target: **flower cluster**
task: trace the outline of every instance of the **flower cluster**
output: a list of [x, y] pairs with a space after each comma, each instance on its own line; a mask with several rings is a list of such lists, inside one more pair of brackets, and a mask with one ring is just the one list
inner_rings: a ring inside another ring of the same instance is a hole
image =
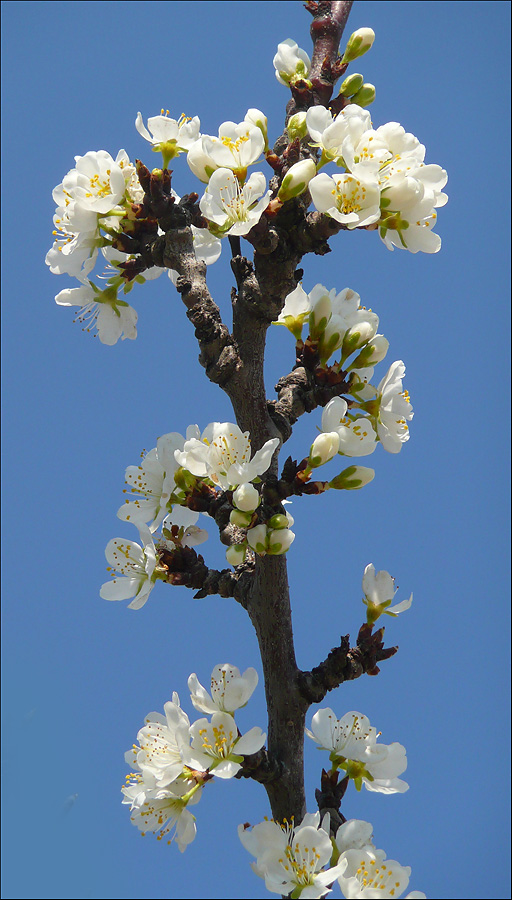
[[306, 125], [311, 139], [321, 152], [319, 168], [332, 161], [344, 171], [330, 175], [324, 172], [315, 176], [308, 185], [315, 207], [350, 229], [369, 226], [378, 227], [380, 236], [389, 249], [396, 247], [407, 249], [414, 253], [420, 251], [432, 253], [440, 250], [441, 240], [432, 230], [437, 218], [436, 209], [445, 205], [448, 199], [443, 189], [447, 181], [447, 172], [439, 166], [424, 163], [425, 147], [399, 124], [392, 122], [373, 129], [369, 113], [355, 103], [350, 103], [335, 117], [323, 106], [314, 106], [306, 112]]
[[[410, 867], [401, 866], [397, 861], [387, 859], [384, 851], [376, 848], [373, 842], [373, 828], [371, 824], [362, 820], [352, 819], [347, 821], [338, 828], [335, 838], [336, 849], [339, 854], [338, 865], [342, 870], [338, 880], [343, 896], [349, 900], [363, 900], [368, 897], [399, 898], [408, 886], [411, 871]], [[426, 896], [423, 892], [411, 891], [403, 900], [425, 900]]]
[[[309, 144], [320, 152], [317, 170], [332, 162], [342, 171], [310, 175], [306, 182], [316, 209], [332, 217], [347, 229], [362, 228], [378, 228], [380, 236], [389, 249], [404, 248], [414, 252], [438, 252], [442, 241], [433, 231], [437, 216], [436, 209], [443, 206], [448, 199], [443, 189], [447, 181], [446, 171], [437, 165], [425, 164], [425, 147], [398, 123], [391, 122], [374, 129], [369, 114], [365, 108], [376, 98], [374, 85], [364, 83], [362, 74], [354, 73], [346, 78], [341, 85], [339, 102], [334, 101], [334, 113], [322, 105], [311, 105], [307, 111], [296, 114], [288, 124], [290, 140], [309, 138]], [[298, 84], [311, 86], [308, 76], [311, 64], [308, 55], [290, 38], [278, 45], [278, 52], [274, 58], [275, 73], [279, 82], [292, 88]], [[359, 28], [349, 39], [341, 63], [345, 67], [372, 47], [375, 35], [371, 28]]]
[[408, 784], [397, 777], [407, 768], [406, 750], [402, 745], [396, 742], [389, 745], [377, 743], [377, 730], [370, 725], [369, 719], [360, 713], [351, 711], [338, 720], [330, 707], [316, 712], [312, 719], [311, 730], [306, 729], [306, 734], [323, 749], [328, 751], [333, 771], [340, 768], [348, 778], [353, 780], [357, 790], [361, 790], [362, 784], [369, 791], [387, 794], [405, 792], [408, 788]]
[[[389, 344], [384, 335], [378, 334], [379, 318], [373, 311], [360, 305], [360, 296], [348, 287], [338, 293], [318, 283], [307, 295], [300, 283], [286, 298], [283, 308], [275, 324], [283, 324], [296, 338], [298, 354], [314, 361], [315, 366], [325, 367], [333, 354], [339, 351], [341, 357], [331, 366], [334, 373], [345, 372], [349, 378], [348, 401], [340, 396], [332, 398], [324, 407], [321, 423], [321, 433], [312, 444], [309, 457], [309, 469], [315, 468], [331, 460], [337, 454], [351, 457], [368, 455], [374, 452], [379, 441], [387, 452], [398, 453], [409, 438], [408, 422], [414, 415], [408, 392], [403, 390], [402, 379], [405, 373], [405, 366], [401, 360], [394, 362], [376, 387], [371, 384], [375, 365], [386, 357]], [[301, 339], [305, 322], [310, 328], [305, 342]]]
[[242, 676], [234, 665], [216, 665], [211, 676], [212, 695], [208, 694], [193, 672], [189, 679], [192, 702], [195, 708], [208, 713], [212, 719], [203, 718], [191, 723], [182, 708], [177, 693], [164, 706], [165, 717], [158, 713], [149, 714], [137, 736], [138, 744], [125, 754], [126, 761], [132, 769], [122, 789], [123, 803], [130, 806], [132, 823], [143, 833], [154, 832], [160, 841], [175, 829], [175, 838], [181, 852], [194, 840], [196, 833], [195, 818], [188, 807], [199, 802], [204, 785], [215, 776], [222, 779], [233, 778], [240, 769], [244, 756], [258, 751], [263, 747], [266, 737], [259, 727], [253, 727], [244, 735], [240, 734], [232, 714], [247, 703], [257, 684], [258, 679], [256, 671], [250, 667]]
[[[388, 860], [384, 851], [376, 848], [373, 842], [373, 826], [364, 820], [349, 819], [339, 827], [333, 840], [329, 835], [329, 813], [320, 821], [320, 813], [306, 815], [299, 826], [265, 820], [251, 829], [246, 825], [239, 825], [238, 832], [242, 844], [257, 860], [252, 864], [253, 872], [265, 880], [266, 887], [270, 892], [312, 900], [326, 896], [336, 878], [344, 897], [350, 900], [363, 900], [370, 897], [399, 898], [408, 885], [411, 872], [410, 867], [404, 867], [394, 860]], [[424, 892], [412, 891], [403, 900], [427, 900]]]

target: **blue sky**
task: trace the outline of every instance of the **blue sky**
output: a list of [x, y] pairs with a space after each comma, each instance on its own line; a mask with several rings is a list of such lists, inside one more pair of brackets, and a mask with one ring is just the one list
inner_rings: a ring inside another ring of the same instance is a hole
[[[134, 128], [136, 112], [199, 115], [203, 133], [216, 133], [221, 121], [240, 121], [250, 106], [265, 111], [272, 137], [280, 133], [288, 91], [275, 81], [272, 59], [278, 42], [290, 36], [309, 51], [309, 17], [299, 2], [78, 3], [3, 2], [4, 127], [3, 199], [4, 643], [4, 897], [72, 898], [265, 897], [264, 884], [254, 876], [235, 832], [239, 822], [257, 823], [269, 812], [262, 787], [239, 781], [210, 785], [197, 809], [198, 837], [185, 853], [139, 836], [119, 798], [126, 770], [123, 758], [149, 710], [160, 710], [176, 689], [191, 716], [186, 681], [193, 670], [205, 684], [216, 662], [259, 667], [255, 635], [241, 607], [216, 597], [196, 602], [188, 590], [158, 585], [141, 612], [99, 599], [99, 587], [106, 578], [104, 548], [112, 536], [136, 537], [116, 518], [126, 469], [164, 433], [233, 418], [226, 397], [207, 381], [198, 363], [194, 336], [176, 292], [164, 277], [132, 293], [139, 316], [139, 338], [107, 348], [72, 324], [73, 312], [57, 307], [52, 298], [72, 280], [50, 275], [43, 261], [52, 240], [52, 189], [72, 166], [74, 155], [100, 148], [158, 162]], [[355, 635], [362, 620], [361, 577], [368, 562], [397, 576], [400, 600], [414, 590], [413, 609], [387, 625], [387, 639], [401, 648], [377, 678], [363, 678], [332, 693], [327, 700], [339, 716], [351, 709], [367, 714], [386, 742], [399, 741], [408, 748], [407, 794], [388, 797], [349, 790], [343, 811], [373, 822], [376, 844], [413, 871], [410, 887], [435, 898], [508, 898], [508, 645], [509, 641], [508, 418], [502, 395], [508, 360], [508, 110], [505, 106], [509, 5], [503, 2], [413, 3], [355, 1], [348, 27], [372, 26], [377, 34], [373, 50], [353, 67], [378, 88], [371, 111], [374, 125], [397, 120], [427, 145], [427, 159], [448, 169], [450, 202], [438, 215], [443, 248], [436, 256], [387, 251], [374, 232], [341, 233], [328, 257], [305, 258], [304, 286], [351, 287], [377, 312], [390, 345], [388, 360], [404, 359], [415, 414], [409, 442], [398, 456], [374, 453], [375, 481], [361, 492], [306, 498], [294, 504], [296, 540], [288, 555], [297, 655], [303, 669], [316, 665], [345, 632]], [[293, 364], [293, 341], [277, 327], [268, 337], [267, 392]], [[208, 281], [227, 320], [232, 279], [226, 246]], [[315, 434], [319, 414], [302, 419], [287, 451], [301, 458]], [[262, 684], [240, 716], [241, 729], [266, 724]], [[306, 753], [309, 810], [324, 760], [309, 741]], [[180, 194], [200, 187], [180, 158], [173, 183]], [[208, 564], [223, 567], [223, 553], [214, 538], [204, 548]]]

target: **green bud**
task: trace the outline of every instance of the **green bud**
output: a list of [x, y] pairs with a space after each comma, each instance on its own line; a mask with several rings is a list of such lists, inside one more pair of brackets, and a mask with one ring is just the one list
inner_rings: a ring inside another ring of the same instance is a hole
[[310, 180], [315, 176], [317, 171], [315, 162], [311, 159], [305, 159], [299, 161], [290, 168], [284, 177], [278, 192], [278, 198], [283, 203], [301, 194], [305, 191]]
[[272, 529], [279, 529], [288, 528], [289, 525], [287, 516], [282, 514], [276, 514], [267, 522], [268, 526]]
[[373, 29], [365, 27], [356, 30], [350, 37], [345, 50], [342, 60], [342, 64], [350, 62], [361, 56], [369, 50], [374, 42], [375, 36]]
[[375, 100], [376, 92], [375, 86], [370, 83], [364, 83], [362, 86], [352, 98], [352, 103], [356, 104], [363, 108], [369, 106]]
[[297, 139], [302, 139], [307, 134], [306, 117], [306, 112], [299, 112], [290, 117], [287, 126], [287, 130], [290, 141], [293, 141]]
[[230, 514], [230, 523], [238, 527], [244, 528], [249, 526], [252, 518], [252, 513], [244, 512], [237, 509], [233, 509]]
[[197, 480], [195, 476], [187, 470], [182, 467], [177, 469], [174, 475], [174, 479], [177, 486], [182, 490], [186, 492], [192, 489], [195, 485]]
[[361, 466], [353, 465], [345, 469], [337, 476], [329, 482], [329, 487], [339, 490], [346, 489], [348, 490], [359, 489], [373, 480], [375, 473], [373, 469]]
[[342, 96], [351, 97], [363, 86], [363, 75], [355, 73], [346, 78], [342, 83], [339, 92]]

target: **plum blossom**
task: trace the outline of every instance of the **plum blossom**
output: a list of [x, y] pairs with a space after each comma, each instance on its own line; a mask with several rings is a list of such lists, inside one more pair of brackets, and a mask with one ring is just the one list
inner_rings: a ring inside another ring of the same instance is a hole
[[294, 290], [286, 296], [284, 305], [278, 318], [273, 324], [278, 324], [283, 325], [298, 339], [300, 339], [304, 322], [308, 319], [311, 311], [311, 304], [309, 295], [304, 290], [300, 282]]
[[108, 287], [102, 291], [91, 282], [79, 287], [64, 289], [54, 298], [57, 304], [63, 306], [79, 306], [77, 320], [85, 325], [84, 330], [90, 332], [92, 328], [96, 327], [100, 342], [112, 346], [121, 338], [134, 340], [137, 336], [137, 312], [125, 301], [117, 298], [117, 288], [113, 286]]
[[357, 145], [364, 133], [371, 129], [371, 119], [369, 113], [356, 104], [347, 105], [335, 118], [328, 109], [320, 105], [311, 107], [307, 110], [306, 117], [307, 128], [315, 146], [319, 147], [322, 152], [320, 166], [330, 161], [339, 160], [342, 164], [345, 146]]
[[317, 211], [326, 213], [349, 229], [366, 226], [375, 222], [380, 218], [380, 191], [376, 177], [369, 173], [364, 173], [364, 177], [357, 177], [351, 174], [336, 174], [332, 177], [324, 173], [319, 173], [309, 183], [309, 190]]
[[337, 432], [339, 439], [339, 451], [342, 455], [351, 456], [365, 456], [373, 453], [376, 447], [377, 436], [368, 417], [364, 416], [355, 419], [347, 417], [348, 404], [342, 397], [334, 397], [325, 407], [322, 414], [321, 425], [323, 432]]
[[232, 713], [236, 710], [245, 706], [252, 695], [258, 683], [258, 676], [255, 668], [248, 668], [241, 676], [238, 667], [227, 664], [214, 666], [211, 676], [211, 696], [200, 683], [195, 673], [191, 674], [188, 680], [188, 686], [191, 693], [191, 699], [194, 706], [197, 710], [212, 715], [216, 712], [223, 712]]
[[105, 554], [107, 561], [112, 569], [112, 576], [116, 571], [121, 577], [116, 576], [101, 586], [100, 595], [104, 600], [124, 600], [134, 597], [133, 601], [127, 607], [131, 609], [139, 609], [145, 604], [158, 577], [162, 577], [165, 573], [160, 571], [157, 562], [156, 552], [151, 532], [145, 526], [138, 529], [143, 546], [133, 541], [122, 538], [116, 538], [111, 540], [106, 547]]
[[[384, 852], [371, 847], [365, 847], [360, 849], [349, 849], [342, 853], [338, 861], [338, 867], [344, 867], [342, 874], [338, 876], [338, 883], [341, 889], [343, 896], [349, 900], [364, 900], [375, 897], [384, 898], [399, 898], [408, 885], [411, 872], [411, 868], [402, 866], [395, 860], [388, 860]], [[405, 899], [410, 898], [425, 898], [425, 894], [415, 891], [408, 894]]]
[[201, 434], [197, 426], [191, 426], [187, 432], [187, 438], [182, 451], [176, 449], [175, 458], [178, 463], [194, 475], [200, 477], [206, 477], [225, 490], [253, 481], [257, 477], [262, 475], [268, 469], [274, 452], [280, 443], [278, 438], [271, 439], [251, 457], [251, 449], [249, 432], [243, 433], [236, 424], [214, 422], [209, 424]]
[[217, 226], [220, 234], [246, 235], [257, 222], [268, 205], [271, 195], [271, 190], [266, 191], [266, 180], [264, 175], [258, 172], [252, 174], [247, 182], [241, 187], [239, 181], [230, 169], [224, 168], [219, 168], [213, 174], [210, 179], [206, 190], [199, 204], [202, 214]]
[[191, 768], [202, 770], [210, 770], [215, 776], [225, 779], [233, 778], [239, 770], [242, 756], [255, 753], [262, 748], [267, 737], [258, 726], [253, 727], [244, 735], [240, 736], [234, 718], [228, 712], [214, 712], [210, 723], [206, 718], [197, 720], [190, 728], [191, 748], [183, 747], [183, 756], [185, 764]]
[[[212, 174], [219, 168], [227, 168], [236, 174], [242, 184], [245, 179], [248, 167], [257, 161], [264, 151], [265, 145], [265, 137], [260, 125], [253, 124], [251, 120], [246, 118], [244, 122], [238, 124], [230, 121], [220, 124], [218, 137], [205, 134], [190, 147], [187, 158], [189, 166], [194, 174], [203, 182], [208, 182]], [[248, 116], [253, 112], [260, 112], [248, 110]]]
[[377, 387], [377, 397], [378, 409], [376, 420], [378, 436], [385, 450], [392, 453], [399, 453], [403, 443], [409, 440], [409, 429], [407, 424], [413, 417], [413, 410], [408, 392], [403, 390], [402, 379], [405, 373], [405, 366], [402, 360], [398, 360], [393, 363]]
[[148, 714], [145, 719], [145, 724], [136, 737], [140, 747], [135, 746], [125, 754], [125, 760], [129, 765], [138, 769], [142, 774], [144, 784], [157, 788], [166, 788], [182, 774], [184, 769], [181, 747], [189, 743], [189, 730], [190, 724], [187, 714], [181, 709], [178, 694], [174, 691], [172, 700], [164, 704], [165, 717], [155, 712]]
[[187, 807], [200, 801], [202, 790], [201, 785], [192, 780], [182, 778], [172, 783], [172, 788], [158, 789], [144, 789], [142, 777], [139, 773], [134, 773], [122, 789], [124, 804], [130, 805], [131, 813], [131, 822], [144, 834], [151, 832], [157, 834], [157, 841], [169, 836], [174, 828], [174, 833], [166, 843], [170, 843], [175, 838], [181, 853], [195, 839], [196, 833], [195, 818]]
[[287, 39], [278, 44], [278, 51], [274, 57], [273, 61], [276, 77], [280, 84], [287, 85], [294, 84], [300, 80], [306, 80], [311, 67], [311, 62], [309, 56], [305, 51], [298, 47], [297, 43], [291, 39]]
[[200, 138], [200, 121], [197, 116], [190, 118], [182, 114], [178, 120], [170, 118], [168, 109], [165, 113], [162, 108], [161, 114], [148, 119], [147, 128], [143, 123], [142, 114], [138, 111], [135, 124], [137, 130], [142, 137], [153, 145], [152, 150], [156, 152], [161, 152], [164, 159], [164, 167], [168, 167], [169, 161], [184, 151], [188, 151], [193, 144]]
[[132, 179], [135, 169], [124, 150], [120, 150], [115, 160], [106, 150], [88, 151], [84, 156], [75, 156], [75, 167], [68, 172], [63, 181], [54, 191], [54, 198], [60, 206], [59, 200], [65, 198], [79, 202], [82, 209], [91, 211], [103, 216], [114, 209], [124, 200], [127, 185]]
[[328, 752], [334, 768], [342, 769], [354, 782], [358, 791], [363, 784], [370, 791], [388, 794], [407, 791], [408, 787], [407, 783], [396, 777], [404, 772], [407, 766], [406, 752], [404, 747], [396, 742], [389, 745], [377, 743], [377, 730], [371, 726], [368, 718], [358, 712], [348, 712], [339, 721], [331, 709], [327, 708], [317, 711], [312, 719], [312, 731], [306, 729], [306, 734]]
[[387, 571], [382, 570], [375, 574], [374, 564], [369, 564], [365, 569], [362, 583], [364, 595], [363, 603], [367, 606], [368, 623], [374, 623], [383, 613], [394, 617], [410, 608], [413, 599], [413, 595], [392, 607], [390, 605], [396, 593], [395, 581]]
[[250, 830], [247, 826], [239, 825], [238, 833], [243, 846], [257, 859], [252, 867], [256, 874], [265, 880], [266, 887], [270, 892], [313, 900], [325, 896], [330, 890], [330, 885], [346, 867], [346, 863], [325, 869], [329, 863], [332, 855], [332, 845], [328, 834], [320, 825], [320, 813], [306, 815], [299, 826], [295, 827], [287, 823], [282, 825], [273, 821], [265, 821], [256, 825]]
[[[139, 495], [134, 499], [125, 501], [116, 514], [122, 521], [129, 521], [136, 525], [148, 523], [151, 531], [155, 531], [172, 508], [170, 498], [175, 486], [174, 475], [178, 468], [178, 464], [175, 458], [175, 451], [183, 449], [185, 438], [177, 432], [172, 432], [160, 437], [157, 442], [157, 447], [148, 452], [139, 465], [127, 467], [125, 474], [126, 483], [129, 487], [132, 495]], [[184, 507], [179, 520], [175, 518], [172, 523], [186, 527], [195, 525], [199, 515]]]

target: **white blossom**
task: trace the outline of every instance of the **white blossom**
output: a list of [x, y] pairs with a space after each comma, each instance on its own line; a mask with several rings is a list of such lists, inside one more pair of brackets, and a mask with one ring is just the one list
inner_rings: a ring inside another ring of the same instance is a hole
[[368, 613], [373, 623], [383, 613], [394, 617], [410, 608], [413, 599], [413, 595], [392, 607], [390, 605], [396, 593], [395, 582], [391, 575], [383, 569], [376, 574], [374, 564], [369, 564], [365, 569], [362, 584], [365, 597], [363, 601], [368, 608]]
[[258, 506], [261, 500], [261, 497], [257, 489], [251, 483], [241, 483], [233, 494], [233, 501], [237, 509], [246, 512], [253, 512]]
[[335, 842], [338, 850], [342, 853], [350, 849], [360, 849], [368, 847], [374, 848], [373, 839], [373, 826], [369, 823], [362, 820], [352, 819], [345, 821], [338, 829], [336, 833]]
[[157, 834], [157, 840], [165, 839], [175, 828], [174, 833], [166, 843], [170, 843], [175, 838], [181, 853], [193, 841], [196, 835], [195, 818], [187, 807], [200, 801], [202, 788], [192, 780], [182, 779], [173, 782], [172, 788], [140, 790], [140, 785], [135, 774], [135, 780], [121, 789], [124, 796], [123, 803], [131, 806], [131, 822], [144, 834], [151, 832]]
[[271, 190], [266, 191], [266, 182], [265, 177], [261, 172], [253, 173], [245, 184], [241, 187], [239, 181], [229, 168], [218, 168], [210, 178], [206, 191], [199, 203], [201, 211], [206, 218], [215, 223], [223, 234], [246, 235], [258, 221], [268, 205], [271, 195]]
[[402, 360], [398, 360], [393, 363], [384, 377], [379, 384], [377, 390], [378, 397], [377, 432], [383, 447], [389, 452], [396, 453], [400, 451], [403, 443], [409, 440], [409, 431], [407, 422], [413, 418], [413, 411], [408, 392], [403, 390], [402, 379], [405, 373], [405, 366]]
[[307, 79], [311, 66], [311, 62], [309, 56], [303, 49], [299, 48], [296, 42], [291, 39], [288, 39], [278, 44], [278, 51], [274, 57], [273, 61], [276, 77], [279, 82], [284, 85], [294, 84], [296, 81]]
[[323, 432], [329, 432], [336, 431], [339, 438], [339, 453], [348, 456], [365, 456], [371, 454], [376, 448], [377, 436], [368, 417], [361, 417], [354, 419], [347, 417], [348, 404], [342, 397], [335, 397], [326, 405], [322, 413], [321, 426]]
[[200, 121], [197, 116], [190, 118], [183, 115], [177, 120], [170, 117], [169, 112], [162, 109], [161, 114], [148, 119], [147, 128], [143, 123], [142, 114], [138, 112], [135, 124], [137, 130], [142, 137], [153, 145], [153, 150], [162, 152], [166, 160], [165, 165], [174, 157], [187, 150], [200, 138]]
[[164, 705], [165, 716], [155, 712], [148, 714], [145, 719], [145, 725], [139, 731], [137, 737], [139, 747], [135, 746], [125, 754], [126, 763], [141, 772], [144, 785], [148, 788], [168, 788], [183, 772], [184, 766], [181, 748], [189, 742], [189, 730], [190, 724], [187, 714], [181, 709], [178, 694], [174, 693], [173, 698]]
[[225, 490], [250, 482], [268, 470], [274, 452], [279, 444], [279, 439], [275, 438], [268, 441], [251, 457], [251, 449], [249, 432], [242, 433], [239, 427], [233, 423], [224, 423], [212, 422], [200, 435], [198, 427], [192, 437], [192, 431], [186, 433], [191, 437], [184, 443], [183, 451], [175, 450], [175, 458], [178, 463], [194, 475], [208, 478]]
[[[140, 465], [126, 467], [125, 478], [132, 494], [139, 495], [133, 500], [126, 500], [117, 513], [118, 517], [124, 521], [130, 521], [136, 525], [148, 523], [151, 531], [155, 531], [170, 510], [170, 497], [175, 486], [174, 475], [178, 468], [178, 464], [175, 458], [175, 451], [183, 449], [185, 438], [177, 432], [172, 432], [160, 437], [157, 442], [157, 446], [145, 455]], [[172, 524], [179, 524], [187, 527], [197, 522], [198, 514], [183, 507], [184, 519], [174, 519]]]
[[112, 346], [120, 339], [133, 339], [137, 338], [137, 312], [125, 301], [118, 298], [116, 289], [111, 287], [101, 291], [89, 282], [77, 288], [70, 288], [62, 290], [55, 298], [57, 304], [63, 306], [79, 306], [77, 320], [85, 325], [84, 330], [89, 332], [95, 326], [101, 343]]
[[196, 674], [192, 673], [188, 680], [188, 686], [191, 693], [191, 700], [196, 710], [209, 714], [217, 712], [224, 712], [231, 713], [240, 708], [245, 706], [252, 695], [258, 683], [258, 676], [255, 668], [247, 668], [242, 676], [237, 667], [227, 663], [222, 665], [216, 665], [211, 674], [211, 696], [199, 682]]
[[122, 538], [112, 539], [108, 544], [105, 551], [106, 559], [113, 571], [119, 573], [121, 577], [116, 576], [101, 586], [100, 595], [103, 599], [112, 600], [123, 600], [135, 598], [127, 607], [133, 609], [139, 609], [145, 604], [159, 574], [154, 543], [152, 536], [148, 528], [142, 527], [138, 529], [143, 546], [133, 541]]
[[326, 213], [349, 229], [365, 226], [377, 221], [380, 217], [380, 190], [376, 178], [369, 173], [363, 178], [348, 174], [335, 174], [333, 178], [325, 173], [320, 173], [309, 182], [309, 190], [317, 211]]
[[82, 208], [104, 216], [124, 200], [127, 185], [131, 180], [135, 170], [124, 150], [120, 150], [115, 160], [106, 150], [90, 151], [83, 156], [75, 156], [75, 167], [68, 172], [63, 181], [54, 191], [54, 199], [60, 199], [63, 195], [71, 200], [78, 201]]
[[239, 124], [229, 121], [220, 124], [218, 136], [204, 135], [190, 147], [187, 160], [192, 171], [202, 182], [207, 182], [213, 173], [220, 168], [226, 168], [236, 173], [242, 183], [245, 179], [247, 168], [258, 160], [265, 148], [265, 138], [260, 126], [255, 125], [251, 121], [247, 120]]
[[369, 113], [356, 104], [349, 104], [334, 118], [331, 112], [323, 106], [313, 106], [308, 109], [306, 115], [306, 124], [314, 145], [319, 147], [322, 151], [321, 163], [338, 160], [343, 161], [343, 154], [345, 142], [350, 146], [358, 144], [363, 134], [371, 129], [371, 119]]
[[389, 745], [377, 743], [377, 733], [367, 717], [358, 712], [347, 712], [339, 721], [331, 709], [327, 708], [317, 711], [312, 719], [312, 731], [306, 729], [306, 734], [330, 754], [330, 759], [334, 766], [343, 770], [353, 779], [358, 791], [363, 783], [366, 789], [375, 792], [388, 793], [405, 792], [408, 788], [407, 783], [396, 777], [404, 772], [407, 766], [406, 752], [404, 747], [396, 742]]
[[[365, 900], [376, 897], [383, 898], [399, 898], [408, 885], [411, 872], [410, 867], [404, 867], [394, 860], [387, 860], [384, 852], [370, 847], [365, 847], [361, 849], [350, 849], [341, 854], [338, 863], [340, 867], [344, 866], [344, 870], [338, 880], [343, 896], [349, 900]], [[426, 895], [414, 891], [409, 897]]]
[[191, 742], [191, 747], [183, 749], [184, 761], [189, 767], [201, 770], [209, 770], [218, 777], [226, 779], [234, 777], [241, 767], [240, 762], [243, 755], [253, 754], [262, 748], [266, 740], [266, 736], [257, 725], [251, 729], [243, 736], [239, 736], [237, 727], [232, 716], [226, 712], [214, 712], [210, 723], [206, 718], [197, 720], [190, 728]]
[[250, 830], [245, 826], [239, 826], [238, 831], [242, 844], [256, 859], [253, 869], [257, 875], [265, 879], [266, 888], [271, 892], [287, 896], [290, 894], [311, 900], [322, 897], [331, 890], [329, 886], [346, 867], [346, 863], [325, 869], [329, 863], [332, 855], [332, 845], [328, 834], [320, 825], [320, 813], [306, 815], [299, 826], [294, 827], [286, 823], [282, 826], [275, 822], [263, 822], [255, 826]]
[[294, 290], [286, 296], [284, 305], [278, 318], [273, 324], [280, 324], [285, 326], [298, 339], [300, 338], [304, 321], [309, 318], [311, 307], [310, 297], [304, 290], [300, 282]]

